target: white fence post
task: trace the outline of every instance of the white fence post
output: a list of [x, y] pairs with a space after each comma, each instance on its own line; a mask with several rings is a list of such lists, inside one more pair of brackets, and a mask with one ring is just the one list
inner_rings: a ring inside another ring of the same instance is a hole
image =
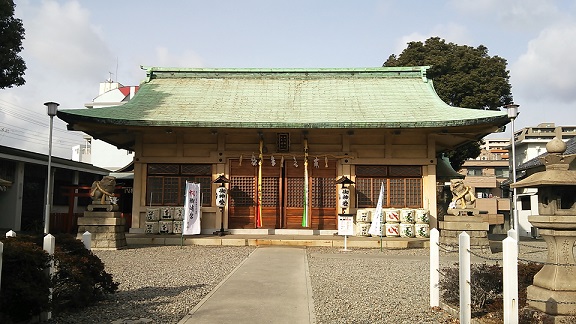
[[[44, 238], [43, 245], [43, 249], [51, 256], [53, 256], [55, 249], [55, 238], [52, 234], [47, 234]], [[54, 273], [54, 264], [53, 260], [52, 260], [48, 269], [47, 270], [47, 275], [48, 275], [50, 279]], [[42, 320], [46, 321], [51, 319], [51, 311], [47, 311], [49, 312], [43, 312], [41, 315]], [[52, 288], [50, 288], [49, 291], [49, 299], [52, 300]]]
[[84, 245], [87, 250], [91, 250], [91, 238], [92, 236], [90, 232], [86, 231], [85, 231], [82, 236], [82, 241]]
[[507, 324], [518, 324], [518, 248], [518, 244], [514, 236], [509, 236], [502, 241], [503, 249], [503, 293], [504, 323]]
[[430, 232], [430, 283], [430, 307], [437, 307], [440, 305], [439, 300], [439, 242], [439, 231], [434, 227]]
[[6, 234], [6, 238], [11, 237], [16, 237], [16, 232], [15, 232], [12, 230], [8, 231]]
[[459, 281], [460, 303], [460, 324], [469, 324], [471, 321], [471, 293], [470, 282], [471, 278], [470, 273], [470, 236], [466, 232], [462, 232], [459, 236]]
[[0, 292], [1, 290], [1, 281], [2, 267], [3, 251], [3, 244], [4, 243], [0, 242]]
[[507, 231], [507, 237], [511, 237], [515, 239], [517, 243], [519, 243], [516, 239], [516, 233], [517, 233], [515, 229], [511, 229]]

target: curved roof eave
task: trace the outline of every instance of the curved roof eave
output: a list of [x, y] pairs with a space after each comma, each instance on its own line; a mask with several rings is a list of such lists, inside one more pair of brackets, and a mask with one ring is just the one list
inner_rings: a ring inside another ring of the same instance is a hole
[[246, 128], [281, 129], [299, 129], [303, 128], [314, 129], [365, 129], [388, 128], [394, 129], [403, 128], [435, 128], [486, 125], [491, 125], [502, 126], [510, 122], [507, 116], [497, 116], [472, 119], [466, 119], [442, 121], [402, 122], [357, 122], [353, 121], [345, 122], [303, 122], [297, 123], [263, 122], [252, 121], [240, 122], [221, 122], [213, 121], [209, 122], [199, 121], [173, 121], [151, 120], [130, 120], [69, 115], [64, 112], [58, 112], [58, 117], [71, 124], [80, 123], [92, 123], [100, 125], [104, 125], [128, 127], [175, 127], [198, 128], [235, 128], [239, 129]]

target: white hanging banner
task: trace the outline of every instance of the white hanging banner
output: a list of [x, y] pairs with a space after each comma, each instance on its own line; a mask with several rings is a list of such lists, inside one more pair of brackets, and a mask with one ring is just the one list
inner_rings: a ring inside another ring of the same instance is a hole
[[201, 214], [201, 205], [200, 184], [198, 183], [186, 182], [185, 210], [183, 224], [182, 235], [191, 235], [200, 234], [201, 230], [200, 218]]
[[382, 182], [376, 209], [375, 211], [375, 215], [372, 215], [372, 222], [368, 232], [370, 234], [373, 236], [382, 236], [382, 232], [383, 220], [384, 220], [383, 215], [383, 211], [382, 207], [384, 195], [384, 183]]

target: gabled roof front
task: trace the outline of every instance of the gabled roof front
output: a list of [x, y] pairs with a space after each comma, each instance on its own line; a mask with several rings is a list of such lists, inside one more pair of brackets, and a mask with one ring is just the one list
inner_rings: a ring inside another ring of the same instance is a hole
[[334, 129], [401, 128], [445, 128], [463, 126], [479, 126], [484, 130], [505, 125], [509, 122], [506, 112], [461, 108], [449, 106], [438, 97], [430, 80], [426, 78], [426, 67], [400, 67], [317, 69], [192, 69], [147, 67], [147, 80], [143, 83], [133, 99], [121, 106], [92, 109], [71, 109], [58, 111], [58, 117], [70, 124], [68, 128], [88, 132], [96, 127], [121, 128], [126, 131], [133, 127], [173, 127], [284, 129]]

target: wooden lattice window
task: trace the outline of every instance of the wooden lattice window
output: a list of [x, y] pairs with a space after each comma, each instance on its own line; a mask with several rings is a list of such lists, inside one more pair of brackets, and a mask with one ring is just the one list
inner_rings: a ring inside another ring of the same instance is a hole
[[405, 178], [406, 183], [405, 187], [406, 189], [406, 193], [405, 197], [406, 197], [405, 205], [411, 207], [421, 207], [423, 198], [422, 180], [421, 178]]
[[304, 178], [287, 178], [286, 206], [294, 208], [303, 208], [304, 182]]
[[173, 174], [171, 175], [179, 174], [179, 165], [177, 164], [148, 164], [148, 174]]
[[195, 175], [211, 175], [211, 165], [199, 164], [185, 164], [181, 165], [181, 172], [182, 174]]
[[405, 183], [404, 179], [398, 178], [389, 179], [390, 195], [389, 193], [390, 205], [396, 207], [405, 207], [404, 201], [405, 189]]
[[255, 185], [256, 185], [254, 177], [250, 177], [232, 176], [230, 184], [230, 205], [238, 207], [248, 207], [255, 206]]
[[336, 208], [336, 184], [334, 178], [313, 178], [312, 185], [312, 197], [311, 206], [314, 208]]
[[200, 187], [202, 198], [202, 206], [210, 206], [212, 201], [211, 170], [211, 165], [200, 164], [196, 165], [192, 164], [148, 164], [147, 169], [146, 204], [156, 206], [184, 206], [185, 192], [185, 184], [187, 180], [193, 182], [200, 183]]
[[380, 178], [358, 178], [355, 185], [357, 196], [357, 203], [359, 208], [375, 207], [377, 204], [381, 187], [382, 182], [384, 182], [384, 199], [385, 197], [384, 205], [387, 205], [387, 180]]
[[380, 190], [381, 183], [384, 182], [384, 194], [383, 207], [411, 207], [413, 208], [422, 207], [423, 198], [422, 177], [422, 166], [356, 166], [356, 175], [357, 175], [355, 187], [357, 196], [357, 206], [360, 208], [372, 208], [376, 207]]
[[388, 168], [387, 166], [375, 165], [359, 165], [357, 166], [356, 167], [356, 176], [363, 177], [384, 177], [388, 175]]
[[388, 166], [388, 173], [390, 177], [421, 177], [422, 175], [422, 167], [420, 166]]
[[279, 204], [279, 177], [262, 177], [262, 207], [277, 207]]

